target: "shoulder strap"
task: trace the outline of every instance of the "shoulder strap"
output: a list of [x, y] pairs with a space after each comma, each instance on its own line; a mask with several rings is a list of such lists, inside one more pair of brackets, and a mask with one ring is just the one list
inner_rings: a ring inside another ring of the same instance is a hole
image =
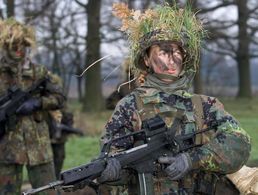
[[[194, 94], [191, 98], [193, 105], [195, 121], [196, 121], [197, 131], [199, 131], [203, 129], [204, 121], [204, 115], [203, 111], [202, 100], [200, 95]], [[202, 134], [197, 134], [196, 136], [196, 140], [195, 140], [197, 144], [201, 144], [202, 142]]]
[[140, 117], [142, 121], [146, 119], [148, 119], [154, 117], [156, 114], [155, 109], [153, 104], [144, 104], [142, 99], [139, 94], [140, 93], [136, 91], [134, 94], [134, 95], [136, 99], [136, 106]]
[[139, 111], [143, 109], [143, 103], [140, 97], [138, 92], [136, 90], [134, 94], [134, 95], [136, 99], [136, 106], [138, 111], [139, 109]]

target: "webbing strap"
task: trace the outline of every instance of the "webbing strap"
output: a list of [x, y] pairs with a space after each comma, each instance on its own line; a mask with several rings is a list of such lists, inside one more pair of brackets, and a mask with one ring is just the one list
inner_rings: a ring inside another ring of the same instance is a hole
[[142, 121], [153, 117], [156, 115], [154, 105], [152, 104], [148, 104], [144, 105], [143, 101], [139, 95], [138, 93], [134, 93], [136, 100], [136, 106], [140, 117]]
[[138, 92], [134, 93], [136, 100], [136, 104], [137, 110], [142, 110], [143, 108], [143, 103], [138, 93], [136, 93]]
[[[203, 111], [202, 100], [200, 95], [194, 94], [191, 98], [193, 104], [194, 114], [195, 119], [197, 127], [197, 131], [199, 131], [203, 129], [204, 119], [204, 115]], [[202, 144], [202, 133], [196, 135], [196, 141], [195, 139], [196, 144]]]

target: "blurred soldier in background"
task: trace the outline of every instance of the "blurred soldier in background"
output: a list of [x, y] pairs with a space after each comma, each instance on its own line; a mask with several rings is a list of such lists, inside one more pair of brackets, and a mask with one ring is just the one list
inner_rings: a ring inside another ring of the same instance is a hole
[[[29, 51], [35, 44], [35, 34], [33, 29], [18, 22], [13, 19], [6, 20], [0, 20], [0, 77], [1, 81], [0, 86], [1, 103], [0, 107], [1, 111], [0, 164], [0, 194], [15, 194], [19, 195], [22, 183], [22, 174], [23, 166], [26, 165], [27, 170], [30, 183], [35, 188], [46, 184], [56, 179], [53, 164], [53, 157], [49, 135], [48, 126], [44, 115], [50, 110], [60, 109], [63, 105], [64, 99], [61, 88], [56, 80], [51, 75], [44, 66], [33, 64], [28, 57]], [[24, 99], [21, 99], [21, 95], [25, 93], [27, 94]], [[10, 99], [6, 103], [7, 97]]]
[[73, 128], [74, 121], [72, 112], [67, 112], [65, 108], [61, 110], [50, 112], [49, 122], [48, 120], [51, 142], [54, 158], [54, 163], [56, 176], [58, 179], [63, 166], [65, 158], [65, 144], [69, 135], [74, 134], [82, 136], [83, 132], [79, 129]]
[[[64, 108], [60, 110], [49, 111], [47, 118], [48, 125], [49, 127], [49, 131], [51, 140], [51, 144], [53, 152], [54, 158], [53, 157], [55, 170], [56, 178], [59, 179], [60, 173], [62, 169], [64, 163], [65, 157], [65, 144], [67, 141], [69, 135], [74, 134], [82, 136], [83, 132], [79, 129], [73, 128], [74, 120], [74, 118], [73, 113], [67, 111], [67, 105], [65, 104]], [[52, 76], [54, 77], [56, 81], [58, 81], [59, 85], [62, 86], [62, 80], [58, 75], [54, 74]]]

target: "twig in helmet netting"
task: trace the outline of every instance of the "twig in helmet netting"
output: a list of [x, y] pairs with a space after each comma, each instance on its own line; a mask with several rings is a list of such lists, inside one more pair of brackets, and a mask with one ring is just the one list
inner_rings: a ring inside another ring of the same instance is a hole
[[120, 68], [122, 65], [121, 63], [120, 65], [116, 66], [111, 72], [106, 75], [108, 76], [104, 76], [106, 77], [102, 80], [104, 81], [110, 77], [110, 75]]
[[91, 64], [79, 75], [74, 75], [77, 77], [82, 77], [85, 73], [85, 72], [95, 65], [96, 64], [101, 61], [104, 60], [104, 59], [109, 57], [113, 55], [110, 54], [108, 55], [107, 55], [97, 60]]
[[[130, 80], [119, 85], [118, 89], [116, 90], [119, 92], [121, 87], [127, 84], [131, 84], [130, 83], [136, 80], [138, 78], [134, 77], [136, 78], [130, 79]], [[130, 85], [129, 85], [129, 89], [130, 89]]]

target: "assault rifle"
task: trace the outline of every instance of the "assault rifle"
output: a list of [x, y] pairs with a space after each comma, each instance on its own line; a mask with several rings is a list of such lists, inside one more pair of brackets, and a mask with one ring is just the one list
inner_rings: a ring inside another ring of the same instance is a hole
[[80, 136], [83, 136], [84, 134], [81, 129], [76, 128], [72, 127], [69, 126], [61, 123], [54, 122], [53, 127], [54, 125], [55, 130], [54, 135], [54, 137], [58, 139], [61, 138], [63, 132], [65, 133], [72, 134], [76, 134]]
[[[190, 149], [197, 146], [194, 142], [196, 134], [205, 132], [212, 129], [207, 129], [194, 133], [181, 136], [181, 135], [176, 136], [176, 131], [181, 121], [180, 119], [176, 118], [171, 128], [168, 128], [160, 116], [157, 116], [143, 122], [143, 129], [118, 138], [114, 139], [103, 146], [100, 156], [98, 158], [87, 164], [64, 171], [60, 175], [60, 180], [52, 182], [45, 186], [35, 189], [31, 189], [26, 192], [23, 192], [23, 195], [29, 195], [50, 189], [57, 189], [73, 185], [82, 181], [97, 191], [98, 184], [93, 181], [99, 177], [104, 170], [108, 159], [115, 158], [120, 162], [122, 168], [130, 168], [136, 170], [138, 173], [140, 186], [142, 186], [140, 194], [148, 195], [153, 194], [152, 189], [146, 188], [146, 179], [145, 175], [152, 175], [156, 170], [158, 164], [157, 159], [163, 155], [175, 155], [179, 153]], [[121, 151], [114, 154], [108, 155], [108, 152], [114, 142], [123, 140], [132, 139], [132, 138], [136, 141], [142, 142], [139, 145], [127, 150]]]
[[24, 91], [15, 85], [9, 88], [6, 93], [2, 96], [0, 98], [0, 138], [5, 132], [5, 124], [6, 120], [16, 114], [16, 110], [26, 101], [34, 95], [38, 93], [41, 93], [45, 87], [47, 79], [48, 78], [43, 78], [34, 83], [31, 87], [25, 90]]
[[67, 117], [68, 115], [67, 113], [63, 114], [62, 112], [62, 119], [60, 122], [55, 119], [55, 117], [53, 117], [50, 113], [47, 122], [49, 127], [50, 133], [50, 138], [56, 140], [62, 138], [63, 133], [68, 134], [75, 134], [81, 136], [85, 135], [84, 134], [82, 130], [77, 128], [72, 127], [73, 123], [73, 116], [70, 112], [69, 115], [69, 117]]

